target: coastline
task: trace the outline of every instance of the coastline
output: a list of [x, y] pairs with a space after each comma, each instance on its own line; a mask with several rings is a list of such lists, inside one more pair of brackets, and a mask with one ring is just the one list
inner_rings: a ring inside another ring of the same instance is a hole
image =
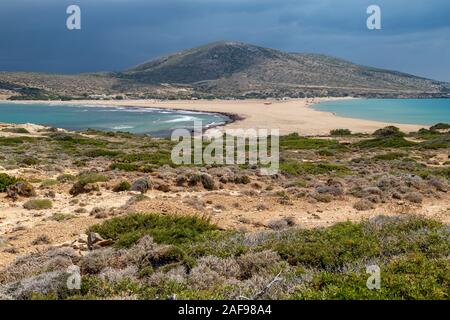
[[209, 127], [220, 127], [224, 129], [279, 129], [280, 134], [296, 133], [307, 136], [328, 134], [333, 129], [349, 129], [353, 132], [370, 133], [382, 127], [394, 125], [406, 132], [416, 131], [423, 127], [422, 125], [393, 123], [337, 116], [331, 112], [327, 112], [314, 109], [314, 105], [324, 101], [348, 99], [354, 98], [304, 98], [283, 101], [250, 99], [246, 100], [169, 100], [165, 101], [153, 100], [87, 100], [65, 101], [18, 101], [0, 100], [0, 102], [17, 103], [49, 103], [57, 105], [80, 104], [95, 106], [143, 107], [185, 111], [215, 113], [224, 115], [230, 119], [227, 123]]

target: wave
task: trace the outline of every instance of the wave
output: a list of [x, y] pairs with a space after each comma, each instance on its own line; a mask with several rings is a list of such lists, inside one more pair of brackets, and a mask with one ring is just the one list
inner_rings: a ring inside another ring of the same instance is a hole
[[118, 126], [112, 127], [113, 130], [118, 130], [131, 129], [135, 128], [134, 126], [120, 125]]
[[199, 118], [191, 116], [182, 116], [175, 119], [163, 121], [166, 123], [186, 122], [198, 120], [200, 120]]

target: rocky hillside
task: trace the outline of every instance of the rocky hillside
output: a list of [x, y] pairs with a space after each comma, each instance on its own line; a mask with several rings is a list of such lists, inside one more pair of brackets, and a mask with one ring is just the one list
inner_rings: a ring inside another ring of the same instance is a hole
[[217, 42], [152, 60], [119, 73], [86, 74], [74, 76], [27, 73], [0, 73], [0, 92], [14, 94], [17, 100], [21, 98], [34, 99], [89, 98], [93, 95], [105, 94], [109, 96], [124, 95], [134, 98], [224, 98], [230, 97], [241, 98], [337, 96], [394, 97], [450, 97], [450, 84], [394, 71], [385, 70], [359, 65], [343, 60], [323, 55], [313, 54], [288, 53], [237, 42]]
[[279, 51], [236, 42], [219, 42], [184, 51], [150, 61], [119, 74], [119, 77], [152, 84], [165, 83], [176, 83], [192, 85], [200, 91], [210, 92], [219, 95], [248, 95], [257, 94], [278, 96], [284, 93], [289, 96], [301, 96], [308, 92], [316, 95], [371, 94], [400, 94], [442, 93], [449, 88], [448, 84], [393, 71], [378, 69], [359, 65], [339, 59], [323, 55], [311, 54], [286, 53]]

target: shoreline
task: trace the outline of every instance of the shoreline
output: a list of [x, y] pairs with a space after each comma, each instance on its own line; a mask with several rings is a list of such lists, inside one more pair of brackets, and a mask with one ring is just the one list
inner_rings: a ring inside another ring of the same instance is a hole
[[356, 133], [370, 133], [380, 128], [390, 125], [394, 125], [406, 132], [417, 131], [425, 125], [406, 124], [342, 117], [329, 112], [317, 110], [312, 106], [325, 101], [349, 99], [354, 98], [304, 98], [302, 99], [293, 99], [282, 101], [254, 99], [242, 100], [167, 100], [163, 101], [157, 100], [87, 100], [65, 101], [35, 101], [31, 100], [19, 101], [0, 100], [0, 102], [23, 104], [39, 103], [61, 105], [79, 104], [93, 106], [139, 107], [198, 112], [214, 113], [224, 115], [230, 120], [225, 123], [211, 126], [204, 129], [215, 128], [219, 127], [225, 129], [279, 129], [280, 134], [296, 133], [307, 136], [326, 135], [333, 129], [348, 129]]

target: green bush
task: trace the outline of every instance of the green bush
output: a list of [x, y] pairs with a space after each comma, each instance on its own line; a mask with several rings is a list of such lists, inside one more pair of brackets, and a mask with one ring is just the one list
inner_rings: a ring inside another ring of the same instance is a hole
[[109, 177], [106, 176], [98, 173], [85, 173], [78, 176], [78, 182], [82, 185], [86, 185], [90, 183], [105, 182], [109, 181]]
[[325, 229], [303, 230], [286, 232], [278, 235], [264, 245], [265, 248], [275, 250], [283, 258], [293, 265], [304, 265], [326, 269], [332, 269], [344, 266], [345, 264], [361, 260], [366, 257], [372, 257], [380, 254], [380, 247], [374, 235], [366, 233], [362, 224], [355, 224], [348, 222], [343, 223], [339, 223], [329, 228]]
[[330, 131], [330, 135], [335, 136], [348, 136], [352, 134], [350, 130], [348, 129], [335, 129]]
[[139, 165], [131, 163], [113, 163], [109, 166], [110, 170], [118, 170], [130, 172], [139, 171], [140, 167]]
[[26, 157], [21, 160], [21, 164], [22, 163], [28, 166], [31, 166], [39, 164], [39, 160], [35, 158], [30, 156], [31, 157]]
[[8, 175], [4, 173], [0, 173], [0, 192], [5, 192], [8, 187], [20, 181], [20, 180], [14, 177]]
[[291, 134], [289, 135], [280, 137], [280, 149], [284, 150], [287, 149], [297, 150], [301, 149], [308, 150], [328, 148], [341, 149], [345, 149], [346, 147], [338, 142], [333, 140], [326, 139], [322, 139], [308, 138], [298, 136], [298, 134]]
[[21, 144], [22, 144], [26, 141], [21, 137], [0, 137], [0, 145], [7, 146], [11, 146]]
[[5, 128], [0, 131], [6, 132], [20, 134], [30, 134], [30, 133], [27, 129], [23, 128]]
[[64, 183], [76, 181], [77, 179], [76, 177], [70, 174], [63, 174], [57, 177], [57, 179], [58, 182]]
[[52, 207], [52, 201], [48, 199], [33, 199], [24, 203], [23, 207], [28, 210], [38, 210], [51, 209]]
[[173, 244], [177, 244], [199, 240], [202, 234], [212, 231], [217, 230], [217, 227], [212, 224], [207, 220], [203, 218], [192, 216], [164, 215], [154, 214], [133, 214], [123, 217], [118, 217], [107, 221], [100, 225], [93, 226], [90, 230], [99, 233], [102, 237], [115, 240], [118, 247], [129, 247], [137, 242], [144, 235], [151, 235], [157, 243]]
[[397, 160], [406, 157], [406, 155], [405, 153], [397, 152], [392, 152], [388, 153], [375, 156], [373, 159], [376, 160], [385, 160], [383, 161]]
[[444, 123], [440, 123], [436, 124], [431, 127], [430, 126], [430, 131], [441, 130], [445, 130], [450, 129], [450, 124]]
[[130, 183], [126, 181], [123, 181], [114, 186], [113, 191], [116, 192], [120, 192], [127, 191], [131, 189], [131, 185]]
[[84, 151], [84, 155], [91, 158], [104, 157], [111, 157], [109, 158], [115, 157], [121, 154], [121, 152], [115, 150], [99, 149], [92, 149], [85, 152]]
[[450, 135], [446, 134], [444, 134], [437, 137], [431, 138], [426, 141], [424, 141], [419, 144], [421, 148], [426, 149], [432, 149], [436, 150], [437, 149], [441, 149], [450, 148]]
[[394, 126], [388, 126], [383, 128], [382, 128], [375, 131], [373, 134], [375, 136], [383, 138], [384, 137], [402, 137], [406, 134], [402, 133], [399, 128]]
[[400, 148], [413, 147], [418, 145], [417, 143], [406, 140], [402, 137], [394, 136], [395, 137], [379, 138], [364, 140], [353, 144], [353, 145], [360, 148]]
[[447, 259], [443, 258], [439, 259], [428, 259], [422, 255], [413, 255], [415, 254], [393, 260], [386, 265], [380, 267], [381, 277], [380, 290], [369, 290], [366, 285], [369, 274], [365, 273], [365, 269], [359, 272], [340, 273], [322, 272], [316, 275], [306, 289], [293, 294], [290, 298], [297, 299], [342, 299], [349, 300], [370, 299], [379, 300], [383, 299], [396, 300], [448, 300], [450, 289], [450, 265]]
[[311, 163], [307, 162], [303, 163], [290, 160], [292, 161], [283, 161], [280, 165], [280, 169], [284, 172], [296, 176], [307, 174], [318, 175], [323, 174], [327, 174], [346, 175], [351, 174], [351, 170], [343, 165], [326, 163]]

